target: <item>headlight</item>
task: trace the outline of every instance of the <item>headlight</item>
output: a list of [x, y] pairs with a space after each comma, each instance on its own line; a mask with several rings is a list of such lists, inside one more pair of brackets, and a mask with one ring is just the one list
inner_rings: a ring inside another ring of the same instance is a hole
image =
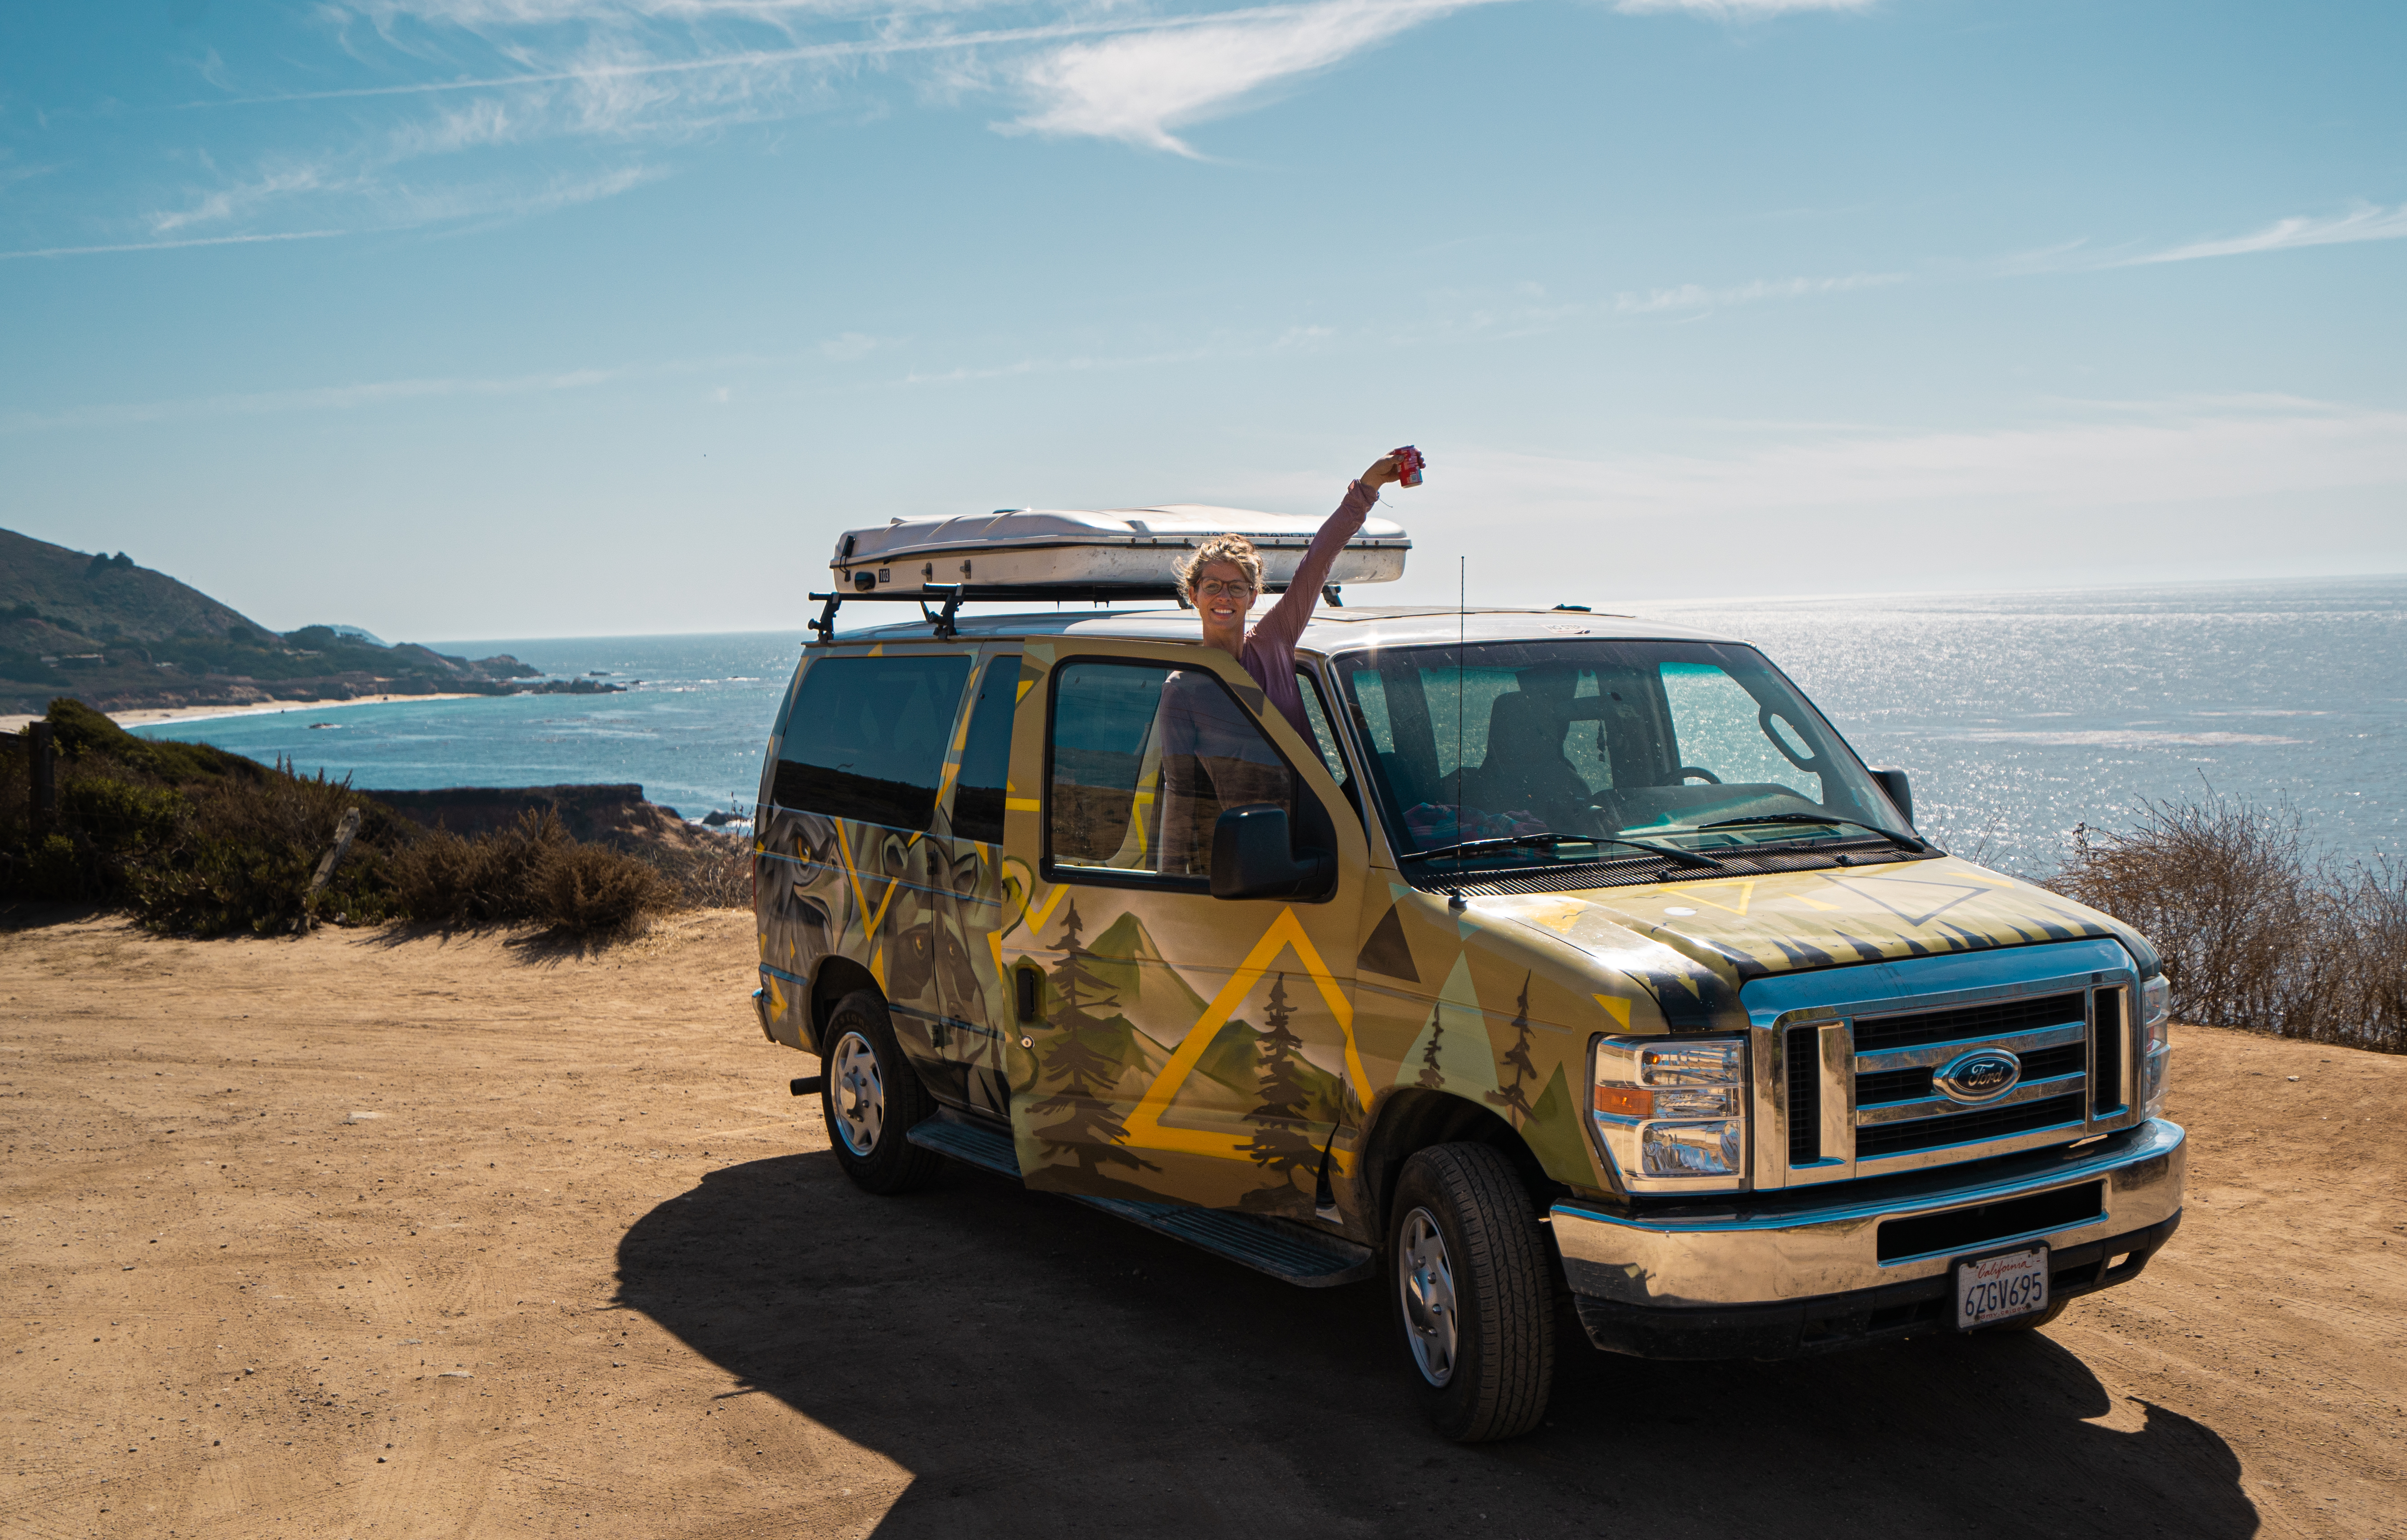
[[2170, 986], [2161, 976], [2147, 980], [2142, 985], [2139, 1053], [2142, 1116], [2153, 1118], [2162, 1115], [2167, 1089], [2170, 1051]]
[[1674, 1182], [1685, 1191], [1709, 1186], [1725, 1191], [1740, 1185], [1746, 1168], [1746, 1050], [1744, 1037], [1598, 1037], [1593, 1054], [1592, 1122], [1611, 1160], [1634, 1189], [1661, 1191], [1657, 1181]]

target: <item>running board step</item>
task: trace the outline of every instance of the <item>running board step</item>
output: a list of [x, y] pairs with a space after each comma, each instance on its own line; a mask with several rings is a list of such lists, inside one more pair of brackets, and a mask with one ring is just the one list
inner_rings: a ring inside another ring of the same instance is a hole
[[1076, 1201], [1299, 1287], [1324, 1288], [1360, 1281], [1373, 1276], [1374, 1259], [1371, 1249], [1339, 1236], [1320, 1233], [1269, 1219], [1175, 1204], [1079, 1196]]
[[[1272, 1219], [1163, 1202], [1133, 1201], [1072, 1194], [1060, 1194], [1139, 1226], [1303, 1288], [1323, 1288], [1356, 1282], [1372, 1276], [1375, 1258], [1368, 1247]], [[907, 1131], [908, 1142], [992, 1173], [1017, 1179], [1021, 1176], [1012, 1137], [1000, 1130], [942, 1111]]]
[[990, 1172], [1018, 1180], [1021, 1176], [1013, 1141], [1008, 1133], [942, 1112], [909, 1128], [905, 1136], [910, 1143]]

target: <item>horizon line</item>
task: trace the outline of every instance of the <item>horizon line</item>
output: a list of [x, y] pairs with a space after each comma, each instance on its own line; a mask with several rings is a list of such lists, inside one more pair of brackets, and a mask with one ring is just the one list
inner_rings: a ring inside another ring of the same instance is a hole
[[[1926, 597], [2014, 596], [2108, 592], [2149, 589], [2286, 585], [2407, 578], [2407, 568], [2392, 571], [2313, 574], [2286, 577], [2227, 577], [2016, 588], [1921, 588], [1773, 593], [1683, 595], [1613, 599], [1605, 603], [1634, 607], [1667, 606], [1722, 606]], [[801, 636], [810, 634], [806, 623], [791, 627], [763, 627], [731, 630], [682, 630], [448, 637], [417, 642], [428, 648], [459, 648], [536, 642], [655, 640], [690, 637]], [[965, 602], [962, 614], [1052, 613], [1028, 607], [1042, 601], [971, 601]], [[1175, 607], [1165, 604], [1141, 603], [1118, 606], [1090, 606], [1086, 613], [1101, 614]], [[1400, 601], [1398, 606], [1357, 605], [1347, 608], [1421, 607], [1453, 608], [1437, 602]], [[1467, 606], [1472, 609], [1522, 610], [1531, 606], [1492, 603]], [[1606, 617], [1629, 611], [1593, 607], [1591, 612]]]

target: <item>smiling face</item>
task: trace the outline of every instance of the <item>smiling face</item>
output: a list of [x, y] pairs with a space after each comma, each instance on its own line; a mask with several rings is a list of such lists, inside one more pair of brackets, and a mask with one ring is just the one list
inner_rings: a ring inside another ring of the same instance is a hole
[[1207, 633], [1240, 627], [1256, 596], [1245, 570], [1233, 562], [1212, 562], [1195, 571], [1190, 583], [1192, 597]]

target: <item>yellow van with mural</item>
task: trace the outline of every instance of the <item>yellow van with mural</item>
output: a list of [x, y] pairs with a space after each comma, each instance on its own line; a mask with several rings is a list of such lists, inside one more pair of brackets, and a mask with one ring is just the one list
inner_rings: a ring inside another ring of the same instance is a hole
[[[2108, 916], [1947, 854], [1915, 832], [1906, 777], [1871, 769], [1766, 657], [1743, 642], [1578, 609], [1323, 608], [1297, 649], [1308, 739], [1178, 610], [1080, 608], [966, 618], [962, 598], [1167, 597], [1134, 582], [1103, 592], [946, 586], [927, 563], [915, 620], [838, 634], [837, 605], [883, 593], [847, 580], [832, 595], [770, 738], [755, 825], [761, 1026], [809, 1055], [835, 1158], [863, 1189], [899, 1193], [958, 1161], [1071, 1198], [1305, 1288], [1374, 1280], [1395, 1322], [1403, 1375], [1449, 1437], [1496, 1439], [1534, 1427], [1549, 1392], [1559, 1319], [1610, 1351], [1665, 1358], [1786, 1357], [1921, 1333], [2023, 1330], [2050, 1321], [2073, 1296], [2134, 1277], [2179, 1223], [2185, 1134], [2164, 1119], [2167, 994], [2152, 948]], [[1165, 684], [1183, 675], [1178, 710], [1210, 715], [1209, 732], [1165, 734]]]

